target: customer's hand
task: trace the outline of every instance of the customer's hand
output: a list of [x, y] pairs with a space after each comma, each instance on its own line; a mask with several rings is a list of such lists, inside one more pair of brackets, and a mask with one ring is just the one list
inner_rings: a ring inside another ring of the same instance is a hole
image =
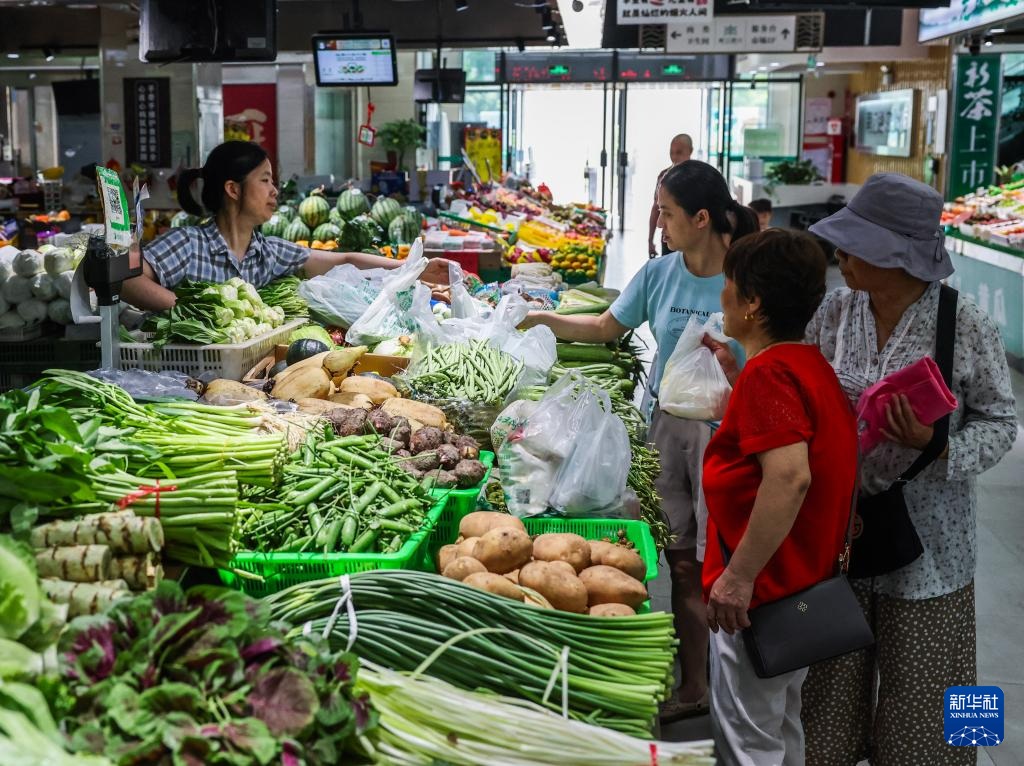
[[737, 379], [740, 373], [740, 369], [735, 356], [729, 346], [716, 340], [709, 335], [705, 334], [702, 341], [705, 346], [711, 349], [722, 368], [730, 384], [734, 386]]
[[710, 629], [717, 634], [720, 626], [728, 635], [750, 626], [747, 611], [752, 598], [754, 583], [735, 574], [727, 567], [712, 587], [707, 608], [707, 622]]
[[934, 427], [924, 425], [919, 421], [911, 406], [908, 398], [901, 394], [890, 399], [885, 408], [889, 428], [883, 428], [882, 432], [888, 440], [903, 446], [923, 451], [933, 437]]
[[420, 277], [421, 281], [435, 285], [448, 285], [450, 280], [449, 277], [449, 265], [453, 262], [443, 258], [430, 258], [425, 268]]
[[526, 330], [543, 323], [542, 318], [548, 312], [542, 311], [530, 311], [522, 322], [518, 326], [518, 330]]

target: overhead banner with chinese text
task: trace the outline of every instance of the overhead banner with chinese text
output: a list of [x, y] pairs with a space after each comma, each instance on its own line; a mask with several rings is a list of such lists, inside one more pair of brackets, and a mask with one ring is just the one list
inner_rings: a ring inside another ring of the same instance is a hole
[[951, 199], [970, 193], [993, 182], [998, 144], [998, 127], [1001, 86], [1001, 56], [997, 54], [971, 56], [964, 54], [957, 56], [954, 103], [952, 144], [949, 179], [949, 195]]
[[621, 25], [640, 25], [677, 24], [692, 21], [710, 21], [713, 17], [713, 3], [709, 0], [617, 0], [617, 23]]

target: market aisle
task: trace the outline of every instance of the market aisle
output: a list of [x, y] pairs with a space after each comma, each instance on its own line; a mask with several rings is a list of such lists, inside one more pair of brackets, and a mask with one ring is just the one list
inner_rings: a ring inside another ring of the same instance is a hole
[[[980, 749], [979, 766], [1019, 766], [1024, 763], [1024, 647], [1020, 640], [1024, 622], [1024, 517], [1020, 510], [1021, 477], [1024, 473], [1024, 435], [1019, 427], [1017, 441], [998, 466], [981, 477], [978, 483], [978, 569], [977, 580], [978, 662], [979, 684], [994, 684], [1003, 689], [1009, 714], [1005, 730], [1006, 742], [998, 747]], [[646, 261], [646, 230], [627, 230], [624, 235], [617, 234], [610, 244], [605, 284], [621, 290]], [[664, 739], [679, 741], [711, 737], [709, 719], [705, 717], [670, 725], [661, 732]], [[661, 574], [652, 587], [653, 608], [668, 610], [670, 606], [668, 582], [662, 561]], [[1024, 374], [1012, 371], [1018, 418], [1024, 423]], [[843, 284], [837, 270], [831, 266], [828, 277], [829, 288]], [[645, 326], [641, 335], [653, 344]]]

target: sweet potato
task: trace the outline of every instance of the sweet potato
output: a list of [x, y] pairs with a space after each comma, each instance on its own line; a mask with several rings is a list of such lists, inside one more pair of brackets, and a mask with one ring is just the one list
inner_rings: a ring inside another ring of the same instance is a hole
[[589, 568], [580, 573], [579, 577], [586, 588], [588, 595], [588, 605], [592, 607], [600, 604], [613, 603], [626, 604], [634, 609], [647, 600], [648, 594], [643, 584], [616, 568], [604, 565], [597, 565]]
[[524, 595], [521, 590], [501, 575], [488, 572], [477, 572], [466, 577], [463, 581], [466, 584], [496, 595], [519, 601], [524, 601]]
[[517, 528], [525, 532], [525, 527], [522, 521], [516, 517], [504, 513], [477, 511], [469, 514], [461, 519], [459, 527], [460, 534], [466, 537], [479, 537], [496, 527], [512, 527]]
[[458, 546], [453, 544], [449, 544], [441, 547], [438, 554], [437, 568], [438, 572], [443, 572], [447, 565], [457, 558]]
[[473, 556], [476, 544], [480, 538], [476, 537], [467, 537], [457, 544], [456, 557], [466, 556], [474, 557]]
[[634, 616], [636, 613], [634, 609], [625, 604], [611, 603], [596, 605], [590, 608], [588, 612], [590, 616], [599, 617], [619, 617]]
[[591, 551], [585, 539], [581, 536], [569, 533], [548, 533], [539, 535], [534, 541], [533, 555], [535, 559], [543, 561], [564, 561], [571, 564], [577, 574], [591, 565]]
[[[383, 402], [382, 409], [393, 417], [404, 417], [410, 421], [414, 420], [425, 426], [432, 426], [443, 429], [447, 426], [447, 420], [442, 410], [425, 403], [402, 398], [392, 398]], [[414, 432], [418, 429], [413, 428]]]
[[542, 561], [532, 561], [521, 568], [519, 575], [519, 584], [535, 591], [546, 598], [555, 609], [577, 613], [584, 613], [587, 607], [588, 591], [569, 565], [563, 562], [553, 563]]
[[473, 557], [481, 561], [488, 571], [500, 575], [514, 570], [529, 562], [532, 556], [532, 541], [526, 532], [513, 527], [499, 527], [489, 531], [479, 538], [473, 550]]
[[362, 393], [344, 392], [340, 392], [331, 395], [328, 397], [331, 402], [348, 405], [368, 411], [372, 409], [374, 405], [373, 401], [369, 397]]
[[464, 581], [470, 574], [486, 572], [484, 565], [477, 560], [467, 556], [462, 556], [454, 559], [445, 567], [442, 573], [444, 577]]
[[380, 404], [389, 399], [400, 396], [397, 390], [392, 384], [377, 378], [362, 376], [353, 376], [345, 379], [339, 387], [340, 392], [365, 395], [376, 404]]

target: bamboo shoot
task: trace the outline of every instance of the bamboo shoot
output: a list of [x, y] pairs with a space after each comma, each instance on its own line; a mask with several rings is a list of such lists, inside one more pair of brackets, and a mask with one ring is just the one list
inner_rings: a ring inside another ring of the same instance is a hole
[[123, 581], [113, 581], [125, 587], [111, 587], [102, 583], [71, 582], [59, 579], [45, 578], [41, 580], [42, 587], [48, 598], [59, 604], [67, 604], [69, 616], [73, 618], [78, 616], [96, 614], [102, 611], [119, 599], [132, 596]]
[[105, 545], [77, 545], [65, 547], [54, 547], [36, 552], [36, 561], [40, 577], [49, 577], [76, 582], [94, 582], [110, 579], [109, 569], [112, 556], [110, 548]]
[[107, 545], [114, 554], [139, 554], [159, 551], [163, 548], [164, 536], [160, 521], [151, 517], [140, 517], [130, 512], [91, 515], [79, 520], [67, 520], [55, 521], [33, 529], [31, 535], [31, 544], [38, 549], [82, 545]]
[[130, 589], [136, 591], [146, 590], [154, 588], [159, 581], [163, 579], [163, 569], [152, 554], [141, 556], [120, 556], [112, 558], [109, 570], [110, 577], [125, 581]]

